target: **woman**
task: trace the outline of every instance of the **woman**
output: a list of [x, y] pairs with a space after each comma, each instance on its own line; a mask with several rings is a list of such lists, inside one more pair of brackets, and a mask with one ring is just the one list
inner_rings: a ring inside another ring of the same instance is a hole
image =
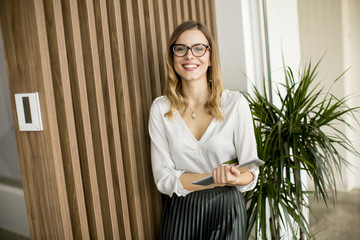
[[[253, 189], [256, 183], [258, 175], [258, 168], [241, 173], [234, 165], [222, 165], [222, 163], [235, 158], [242, 164], [257, 158], [256, 140], [254, 136], [251, 113], [245, 98], [239, 92], [223, 90], [222, 81], [220, 75], [218, 54], [216, 44], [209, 32], [204, 25], [193, 21], [187, 21], [178, 26], [174, 31], [170, 39], [167, 57], [168, 78], [164, 96], [155, 99], [151, 107], [149, 122], [149, 131], [151, 139], [151, 154], [154, 179], [159, 192], [170, 196], [165, 204], [161, 227], [161, 239], [246, 239], [246, 211], [244, 198], [242, 192]], [[210, 175], [214, 176], [214, 184], [203, 186], [191, 184], [195, 181]]]

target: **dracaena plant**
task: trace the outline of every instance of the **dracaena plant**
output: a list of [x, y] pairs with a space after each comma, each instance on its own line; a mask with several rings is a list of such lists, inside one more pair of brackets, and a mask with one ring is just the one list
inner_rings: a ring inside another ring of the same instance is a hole
[[[314, 187], [313, 193], [317, 198], [326, 201], [333, 200], [336, 192], [335, 176], [340, 172], [343, 165], [348, 166], [348, 163], [341, 154], [341, 149], [345, 149], [359, 156], [351, 141], [347, 137], [344, 132], [338, 129], [339, 122], [352, 129], [348, 121], [346, 121], [347, 116], [355, 118], [354, 113], [358, 111], [360, 107], [349, 107], [347, 103], [349, 98], [337, 98], [332, 94], [314, 83], [317, 73], [319, 62], [314, 66], [307, 64], [302, 71], [295, 76], [293, 70], [289, 67], [284, 67], [285, 83], [277, 86], [276, 96], [281, 100], [280, 106], [274, 105], [267, 94], [268, 90], [264, 80], [264, 94], [261, 94], [255, 86], [252, 94], [245, 94], [250, 106], [253, 115], [255, 134], [258, 146], [258, 156], [266, 162], [261, 168], [256, 188], [246, 194], [248, 206], [248, 238], [267, 239], [266, 231], [270, 229], [270, 239], [281, 239], [281, 228], [291, 232], [295, 239], [301, 239], [314, 237], [310, 231], [308, 219], [303, 214], [305, 208], [309, 207], [306, 199], [309, 192], [303, 184], [303, 173], [307, 174]], [[341, 76], [334, 80], [335, 83]]]

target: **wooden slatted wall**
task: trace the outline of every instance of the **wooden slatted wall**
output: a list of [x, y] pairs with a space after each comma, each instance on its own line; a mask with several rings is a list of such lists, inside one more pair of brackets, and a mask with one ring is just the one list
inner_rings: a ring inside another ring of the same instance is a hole
[[[158, 239], [161, 210], [160, 196], [154, 185], [151, 173], [149, 139], [147, 128], [149, 110], [152, 100], [161, 94], [166, 77], [165, 57], [167, 41], [174, 28], [184, 20], [192, 19], [204, 22], [216, 36], [214, 5], [213, 0], [69, 0], [0, 0], [0, 17], [14, 118], [24, 190], [32, 239]], [[43, 132], [19, 132], [13, 94], [20, 92], [39, 92], [44, 128]]]

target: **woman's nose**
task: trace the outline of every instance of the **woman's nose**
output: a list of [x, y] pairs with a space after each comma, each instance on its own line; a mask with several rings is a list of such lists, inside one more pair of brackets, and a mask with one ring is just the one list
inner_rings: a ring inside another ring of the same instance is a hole
[[187, 59], [195, 58], [194, 57], [194, 56], [191, 50], [192, 49], [188, 49], [188, 50], [184, 57]]

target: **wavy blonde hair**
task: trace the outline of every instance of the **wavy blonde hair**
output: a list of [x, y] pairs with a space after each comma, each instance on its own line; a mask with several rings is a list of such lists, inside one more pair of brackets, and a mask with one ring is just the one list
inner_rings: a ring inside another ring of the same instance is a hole
[[175, 29], [170, 38], [168, 48], [166, 62], [168, 73], [164, 94], [170, 100], [170, 110], [164, 116], [168, 118], [173, 118], [173, 113], [178, 109], [187, 109], [188, 105], [188, 98], [182, 94], [182, 85], [181, 78], [175, 71], [174, 66], [172, 46], [184, 31], [196, 29], [202, 32], [207, 39], [211, 48], [211, 56], [210, 54], [211, 64], [207, 71], [207, 77], [208, 87], [210, 94], [208, 101], [205, 103], [204, 108], [206, 112], [214, 116], [217, 121], [223, 120], [223, 115], [220, 108], [220, 104], [221, 94], [223, 90], [223, 85], [220, 73], [219, 59], [217, 46], [215, 41], [209, 31], [203, 24], [191, 20], [182, 23]]

